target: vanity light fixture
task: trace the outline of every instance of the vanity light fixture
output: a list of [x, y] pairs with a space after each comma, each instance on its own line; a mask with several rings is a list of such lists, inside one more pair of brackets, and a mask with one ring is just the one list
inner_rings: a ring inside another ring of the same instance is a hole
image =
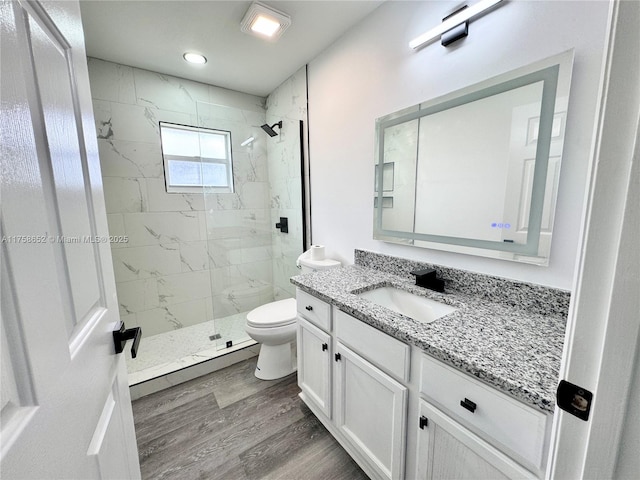
[[[462, 9], [450, 16], [445, 18], [441, 24], [435, 27], [416, 38], [409, 43], [409, 47], [413, 49], [417, 49], [455, 28], [466, 22], [502, 1], [503, 0], [482, 0], [471, 6]], [[460, 35], [456, 35], [454, 39], [443, 39], [443, 45], [447, 45], [452, 42], [467, 35], [461, 33]]]
[[206, 57], [200, 54], [192, 52], [185, 52], [183, 55], [184, 60], [190, 63], [197, 64], [205, 64], [207, 61]]
[[291, 19], [289, 15], [257, 1], [252, 3], [241, 22], [241, 31], [250, 34], [266, 39], [274, 41], [278, 39], [289, 26], [291, 23]]

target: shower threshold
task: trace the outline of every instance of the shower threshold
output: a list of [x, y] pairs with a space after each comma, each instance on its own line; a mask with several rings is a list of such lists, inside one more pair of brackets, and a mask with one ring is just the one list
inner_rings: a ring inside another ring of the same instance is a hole
[[[132, 386], [185, 369], [227, 354], [249, 347], [257, 344], [244, 331], [246, 312], [221, 319], [217, 319], [155, 335], [141, 339], [137, 356], [134, 360], [127, 349], [127, 356], [128, 384]], [[230, 348], [219, 347], [218, 333], [212, 334], [216, 330], [222, 333], [222, 339], [233, 339], [233, 344]]]

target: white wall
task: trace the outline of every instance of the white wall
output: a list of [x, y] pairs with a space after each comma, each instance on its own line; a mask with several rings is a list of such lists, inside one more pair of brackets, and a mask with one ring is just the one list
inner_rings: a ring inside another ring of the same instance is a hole
[[[309, 64], [309, 113], [313, 242], [327, 245], [327, 254], [347, 263], [353, 262], [353, 249], [358, 248], [565, 289], [571, 288], [580, 229], [593, 133], [608, 10], [608, 1], [522, 1], [512, 0], [471, 23], [469, 36], [448, 49], [435, 42], [416, 52], [407, 47], [409, 41], [435, 25], [458, 4], [450, 1], [406, 2], [387, 2]], [[384, 243], [372, 240], [372, 217], [371, 192], [373, 183], [374, 129], [376, 118], [564, 51], [575, 47], [575, 58], [553, 243], [549, 267], [540, 267], [465, 255]]]

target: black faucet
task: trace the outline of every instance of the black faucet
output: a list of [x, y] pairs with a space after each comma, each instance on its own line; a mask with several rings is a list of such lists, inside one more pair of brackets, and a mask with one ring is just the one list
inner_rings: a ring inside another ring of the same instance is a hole
[[435, 269], [423, 269], [409, 272], [416, 277], [416, 285], [422, 287], [430, 289], [439, 292], [444, 292], [444, 287], [445, 283], [443, 279], [437, 278], [437, 273]]

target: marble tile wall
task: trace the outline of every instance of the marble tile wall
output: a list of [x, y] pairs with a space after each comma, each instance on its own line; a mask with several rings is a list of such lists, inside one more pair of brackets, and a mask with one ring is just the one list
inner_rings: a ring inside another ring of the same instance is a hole
[[273, 259], [273, 278], [275, 299], [295, 297], [295, 287], [290, 283], [289, 278], [300, 273], [295, 264], [297, 258], [303, 251], [302, 178], [300, 158], [300, 120], [306, 130], [307, 114], [307, 104], [306, 67], [302, 67], [268, 96], [266, 118], [269, 125], [282, 120], [283, 127], [278, 137], [274, 137], [267, 145], [270, 185], [271, 223], [277, 223], [280, 217], [287, 217], [289, 222], [289, 234], [284, 234], [276, 230], [272, 231]]
[[[121, 316], [128, 326], [139, 325], [150, 336], [241, 311], [273, 298], [272, 282], [271, 215], [265, 141], [250, 151], [242, 151], [238, 145], [245, 138], [247, 125], [257, 128], [265, 122], [265, 99], [195, 82], [100, 60], [89, 57], [89, 70], [98, 137], [110, 234], [128, 236], [128, 242], [111, 244]], [[227, 195], [169, 194], [165, 192], [158, 121], [195, 125], [200, 120], [212, 123], [221, 112], [236, 115], [228, 119], [233, 130], [236, 193]], [[234, 108], [219, 107], [214, 110], [206, 106], [212, 103]]]

